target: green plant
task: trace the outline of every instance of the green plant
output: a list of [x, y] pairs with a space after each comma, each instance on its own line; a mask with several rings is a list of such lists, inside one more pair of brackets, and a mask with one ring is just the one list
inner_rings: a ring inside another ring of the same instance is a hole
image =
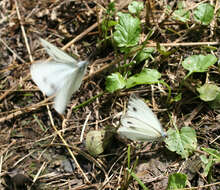
[[210, 106], [214, 109], [218, 109], [220, 106], [220, 87], [218, 87], [218, 86], [214, 84], [209, 84], [207, 83], [202, 86], [197, 88], [197, 92], [198, 91], [200, 95], [199, 94], [200, 99], [204, 101], [209, 103]]
[[169, 175], [168, 184], [168, 185], [166, 189], [167, 190], [172, 190], [184, 188], [186, 187], [187, 177], [185, 174], [177, 173], [176, 173]]
[[[146, 48], [145, 46], [149, 39], [153, 31], [151, 31], [141, 46], [139, 45], [140, 37], [141, 30], [140, 19], [131, 15], [132, 14], [118, 12], [117, 14], [119, 18], [118, 24], [115, 25], [115, 30], [113, 34], [113, 41], [115, 45], [116, 49], [118, 49], [124, 56], [123, 60], [124, 60], [123, 64], [119, 64], [119, 72], [112, 73], [111, 75], [107, 76], [106, 83], [106, 90], [111, 93], [121, 89], [135, 87], [133, 86], [144, 84], [151, 84], [160, 83], [168, 87], [169, 92], [168, 99], [169, 99], [171, 94], [171, 90], [169, 86], [162, 80], [158, 80], [161, 78], [161, 74], [155, 69], [144, 68], [141, 72], [134, 74], [133, 75], [131, 71], [134, 66], [144, 61], [147, 63], [149, 59], [153, 59], [151, 54], [155, 52], [155, 48]], [[129, 11], [134, 14], [138, 16], [143, 7], [142, 3], [134, 1], [129, 6]]]
[[172, 18], [174, 19], [185, 23], [189, 21], [190, 19], [190, 11], [188, 10], [187, 9], [184, 1], [180, 1], [179, 3], [178, 1], [178, 9], [173, 12], [173, 14]]
[[204, 177], [208, 176], [208, 175], [210, 172], [213, 165], [213, 164], [217, 164], [220, 163], [220, 152], [217, 150], [210, 148], [200, 148], [204, 151], [209, 154], [209, 155], [208, 159], [205, 155], [201, 155], [200, 157], [203, 162], [205, 166], [204, 168], [203, 175]]
[[121, 187], [122, 190], [123, 190], [127, 189], [129, 185], [132, 180], [132, 178], [134, 178], [142, 188], [144, 190], [148, 190], [148, 189], [144, 184], [136, 175], [134, 172], [134, 170], [138, 162], [138, 160], [137, 158], [134, 164], [135, 165], [131, 165], [131, 159], [130, 161], [131, 155], [131, 147], [132, 146], [128, 145], [127, 154], [127, 164], [128, 166], [126, 170], [125, 171], [123, 183]]
[[140, 16], [140, 12], [142, 11], [144, 7], [144, 3], [139, 1], [134, 1], [130, 3], [128, 7], [129, 12], [136, 15], [138, 18]]
[[214, 15], [214, 8], [211, 4], [207, 3], [202, 3], [204, 4], [201, 4], [195, 9], [193, 13], [194, 13], [194, 16], [195, 20], [203, 25], [209, 25], [213, 19]]
[[106, 11], [106, 15], [102, 22], [101, 21], [100, 29], [101, 33], [100, 31], [100, 39], [103, 39], [99, 41], [99, 46], [101, 46], [102, 42], [104, 46], [106, 46], [107, 40], [111, 39], [110, 31], [111, 31], [113, 27], [117, 24], [117, 22], [113, 20], [113, 15], [114, 17], [115, 11], [116, 11], [114, 2], [112, 2], [108, 4], [108, 7]]
[[187, 158], [196, 150], [197, 146], [197, 142], [196, 133], [194, 129], [189, 127], [184, 127], [179, 131], [176, 126], [176, 130], [170, 128], [167, 132], [168, 139], [167, 137], [165, 140], [166, 146], [170, 151], [175, 152], [180, 155], [181, 155], [182, 158]]
[[188, 57], [182, 62], [182, 66], [187, 70], [190, 72], [184, 77], [184, 81], [185, 80], [192, 74], [198, 72], [206, 72], [210, 66], [211, 66], [216, 63], [217, 59], [214, 55], [208, 54], [210, 55], [193, 55]]

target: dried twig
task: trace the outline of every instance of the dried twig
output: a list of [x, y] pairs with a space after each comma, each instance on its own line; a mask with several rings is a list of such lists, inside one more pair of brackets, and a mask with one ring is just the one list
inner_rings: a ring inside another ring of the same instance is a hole
[[21, 28], [25, 43], [28, 53], [30, 61], [31, 62], [33, 62], [33, 60], [30, 49], [26, 34], [23, 24], [22, 19], [21, 21], [21, 16], [19, 10], [17, 0], [13, 0], [15, 1], [16, 10], [18, 18], [18, 19], [20, 23]]

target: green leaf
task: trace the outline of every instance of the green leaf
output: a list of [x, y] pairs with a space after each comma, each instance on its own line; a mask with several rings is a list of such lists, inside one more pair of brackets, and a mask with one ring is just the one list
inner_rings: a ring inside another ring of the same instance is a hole
[[213, 55], [210, 54], [205, 56], [203, 55], [194, 55], [190, 56], [187, 58], [182, 62], [182, 66], [190, 72], [190, 74], [194, 73], [195, 72], [203, 72], [207, 71], [210, 66], [214, 64], [217, 60], [217, 58]]
[[220, 152], [218, 150], [210, 148], [202, 148], [202, 150], [208, 153], [214, 157], [212, 158], [214, 158], [216, 163], [220, 163]]
[[202, 99], [202, 100], [207, 102], [208, 101], [213, 101], [220, 93], [220, 88], [217, 86], [213, 84], [209, 84], [207, 83], [202, 86], [198, 88], [197, 89], [197, 90], [200, 94], [200, 99]]
[[160, 77], [161, 79], [161, 75], [157, 70], [153, 69], [150, 69], [144, 68], [141, 72], [132, 76], [128, 78], [126, 84], [126, 88], [130, 88], [137, 85], [144, 84], [151, 84], [159, 82]]
[[220, 92], [213, 101], [209, 102], [209, 106], [210, 105], [212, 109], [220, 109]]
[[119, 19], [119, 23], [115, 26], [115, 30], [116, 30], [113, 35], [113, 38], [116, 43], [117, 46], [120, 47], [131, 47], [137, 45], [139, 41], [140, 33], [141, 29], [140, 24], [140, 20], [137, 18], [132, 17], [130, 14], [126, 14], [118, 12]]
[[114, 26], [118, 23], [117, 22], [112, 20], [103, 20], [101, 24], [101, 28], [103, 32], [108, 31]]
[[124, 88], [126, 83], [124, 79], [121, 74], [117, 72], [118, 73], [113, 73], [107, 77], [106, 82], [106, 90], [111, 93], [113, 93], [113, 92], [118, 90]]
[[176, 51], [175, 49], [170, 50], [172, 51], [167, 51], [165, 47], [159, 45], [161, 44], [157, 43], [157, 51], [162, 55], [166, 56], [166, 57], [170, 55]]
[[108, 23], [108, 28], [110, 28], [116, 25], [117, 23], [117, 22], [113, 20], [109, 20]]
[[214, 8], [211, 4], [207, 3], [202, 3], [204, 4], [201, 4], [195, 9], [193, 13], [194, 13], [194, 17], [196, 21], [201, 22], [201, 24], [206, 25], [210, 24], [214, 16]]
[[200, 157], [201, 161], [205, 164], [207, 164], [209, 160], [207, 158], [205, 155], [201, 155]]
[[177, 3], [177, 7], [178, 9], [182, 9], [187, 8], [186, 5], [187, 4], [183, 1], [178, 1]]
[[143, 10], [144, 6], [143, 2], [133, 1], [132, 3], [131, 1], [131, 5], [130, 3], [128, 7], [129, 12], [135, 14], [139, 15], [140, 11]]
[[175, 152], [180, 155], [181, 155], [182, 158], [186, 158], [196, 149], [197, 145], [196, 133], [194, 129], [189, 127], [184, 127], [180, 129], [182, 130], [181, 131], [170, 129], [167, 132], [168, 138], [165, 139], [166, 147], [171, 151]]
[[169, 175], [168, 184], [167, 189], [165, 190], [172, 190], [184, 188], [186, 187], [187, 176], [184, 174], [178, 173], [173, 174]]
[[112, 134], [109, 133], [104, 130], [93, 130], [88, 132], [86, 138], [86, 147], [88, 151], [91, 155], [96, 156], [102, 153], [111, 140]]
[[138, 177], [130, 168], [128, 171], [133, 178], [137, 181], [142, 188], [144, 190], [149, 190], [144, 184]]
[[182, 98], [182, 93], [180, 93], [176, 95], [171, 101], [172, 102], [177, 102], [181, 100]]
[[87, 133], [86, 140], [86, 147], [87, 149], [90, 154], [96, 156], [100, 154], [104, 151], [103, 142], [103, 137], [105, 133], [105, 131], [103, 130], [99, 131], [90, 131]]
[[201, 155], [200, 157], [202, 161], [205, 166], [204, 168], [203, 175], [205, 177], [207, 177], [213, 164], [213, 156], [211, 155], [208, 160], [204, 155]]
[[[172, 18], [179, 21], [184, 22], [184, 23], [190, 20], [190, 13], [188, 9], [187, 11], [187, 7], [185, 1], [178, 1], [177, 4], [178, 10], [175, 10], [173, 13], [173, 14]], [[170, 10], [171, 12], [171, 9]]]
[[190, 12], [188, 10], [182, 9], [178, 9], [180, 10], [175, 10], [173, 13], [173, 17], [172, 18], [179, 21], [184, 22], [184, 23], [190, 20]]
[[151, 55], [154, 51], [155, 53], [155, 48], [149, 47], [150, 48], [145, 48], [141, 51], [139, 51], [136, 57], [135, 56], [135, 60], [138, 62], [136, 63], [139, 63], [149, 58], [149, 57], [152, 58], [152, 55]]
[[115, 7], [115, 3], [113, 2], [109, 3], [108, 6], [107, 11], [106, 11], [108, 15], [112, 16], [116, 10]]

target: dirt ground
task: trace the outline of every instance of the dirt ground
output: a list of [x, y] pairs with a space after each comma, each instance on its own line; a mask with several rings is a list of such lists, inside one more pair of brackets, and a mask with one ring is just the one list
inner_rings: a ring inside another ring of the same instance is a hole
[[[110, 2], [102, 0], [86, 1], [38, 0], [0, 0], [0, 7], [0, 125], [0, 189], [16, 190], [25, 189], [67, 189], [71, 190], [88, 189], [142, 189], [136, 180], [128, 177], [127, 166], [127, 145], [131, 143], [131, 165], [138, 160], [135, 170], [136, 174], [149, 189], [166, 189], [169, 175], [177, 172], [186, 174], [188, 178], [188, 187], [198, 187], [220, 182], [220, 163], [213, 164], [211, 174], [204, 178], [202, 174], [203, 170], [199, 156], [202, 152], [198, 149], [187, 159], [183, 159], [175, 153], [168, 150], [163, 142], [150, 142], [140, 143], [122, 139], [114, 133], [104, 152], [98, 156], [92, 156], [86, 149], [85, 138], [89, 131], [103, 129], [107, 127], [116, 128], [126, 107], [130, 94], [135, 93], [139, 96], [150, 101], [165, 131], [174, 126], [171, 121], [174, 121], [179, 128], [183, 126], [190, 126], [196, 130], [198, 147], [206, 147], [213, 148], [219, 151], [220, 121], [220, 111], [211, 109], [206, 102], [199, 99], [194, 87], [199, 82], [204, 83], [208, 77], [218, 85], [220, 81], [219, 68], [216, 63], [207, 73], [197, 73], [182, 87], [182, 99], [167, 105], [165, 101], [168, 91], [165, 86], [157, 85], [139, 85], [133, 88], [118, 91], [114, 93], [105, 92], [105, 81], [107, 76], [118, 69], [118, 58], [122, 58], [122, 54], [117, 55], [115, 49], [110, 43], [102, 47], [101, 22], [106, 16], [106, 8]], [[178, 88], [187, 71], [180, 64], [185, 57], [195, 54], [207, 54], [207, 51], [212, 52], [218, 59], [219, 51], [219, 23], [216, 19], [209, 26], [195, 25], [192, 21], [187, 25], [172, 19], [165, 12], [165, 7], [169, 5], [173, 11], [176, 7], [176, 1], [150, 1], [151, 7], [149, 26], [155, 30], [148, 44], [162, 43], [167, 44], [166, 48], [173, 53], [168, 56], [156, 53], [152, 62], [148, 63], [150, 68], [157, 68], [162, 75], [162, 79], [171, 87], [173, 97], [178, 94]], [[73, 94], [64, 115], [58, 114], [53, 108], [53, 99], [45, 97], [30, 77], [30, 65], [36, 61], [45, 60], [49, 57], [39, 41], [39, 37], [44, 39], [68, 53], [76, 55], [78, 59], [85, 60], [95, 52], [89, 65], [80, 89]], [[129, 1], [117, 1], [115, 4], [117, 11], [128, 12]], [[146, 22], [146, 7], [141, 14], [141, 22], [143, 29]], [[209, 42], [214, 42], [215, 51], [206, 48]], [[188, 1], [190, 7], [197, 6], [198, 1]], [[141, 35], [142, 40], [146, 37], [148, 29], [144, 29]], [[213, 190], [220, 189], [220, 184], [208, 187]], [[86, 125], [82, 140], [80, 138], [86, 120]], [[207, 44], [199, 45], [194, 43], [207, 42]], [[177, 43], [183, 43], [183, 45], [174, 45]], [[216, 10], [220, 6], [216, 4]]]

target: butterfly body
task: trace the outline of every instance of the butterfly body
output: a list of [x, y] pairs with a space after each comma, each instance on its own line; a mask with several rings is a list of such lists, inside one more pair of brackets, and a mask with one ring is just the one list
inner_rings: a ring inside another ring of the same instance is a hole
[[159, 121], [156, 116], [152, 111], [142, 100], [137, 98], [136, 96], [132, 95], [129, 100], [128, 107], [126, 114], [121, 118], [121, 125], [118, 130], [119, 135], [123, 136], [131, 140], [138, 141], [153, 141], [165, 136], [166, 135], [162, 128], [162, 127]]
[[84, 74], [85, 74], [88, 63], [88, 61], [81, 61], [77, 62], [75, 59], [53, 45], [43, 39], [39, 39], [47, 52], [53, 59], [49, 61], [38, 61], [31, 65], [31, 75], [34, 82], [36, 83], [40, 90], [48, 96], [55, 95], [55, 100], [54, 107], [57, 112], [61, 114], [65, 111], [66, 106], [71, 97], [74, 92], [78, 90], [82, 82]]

